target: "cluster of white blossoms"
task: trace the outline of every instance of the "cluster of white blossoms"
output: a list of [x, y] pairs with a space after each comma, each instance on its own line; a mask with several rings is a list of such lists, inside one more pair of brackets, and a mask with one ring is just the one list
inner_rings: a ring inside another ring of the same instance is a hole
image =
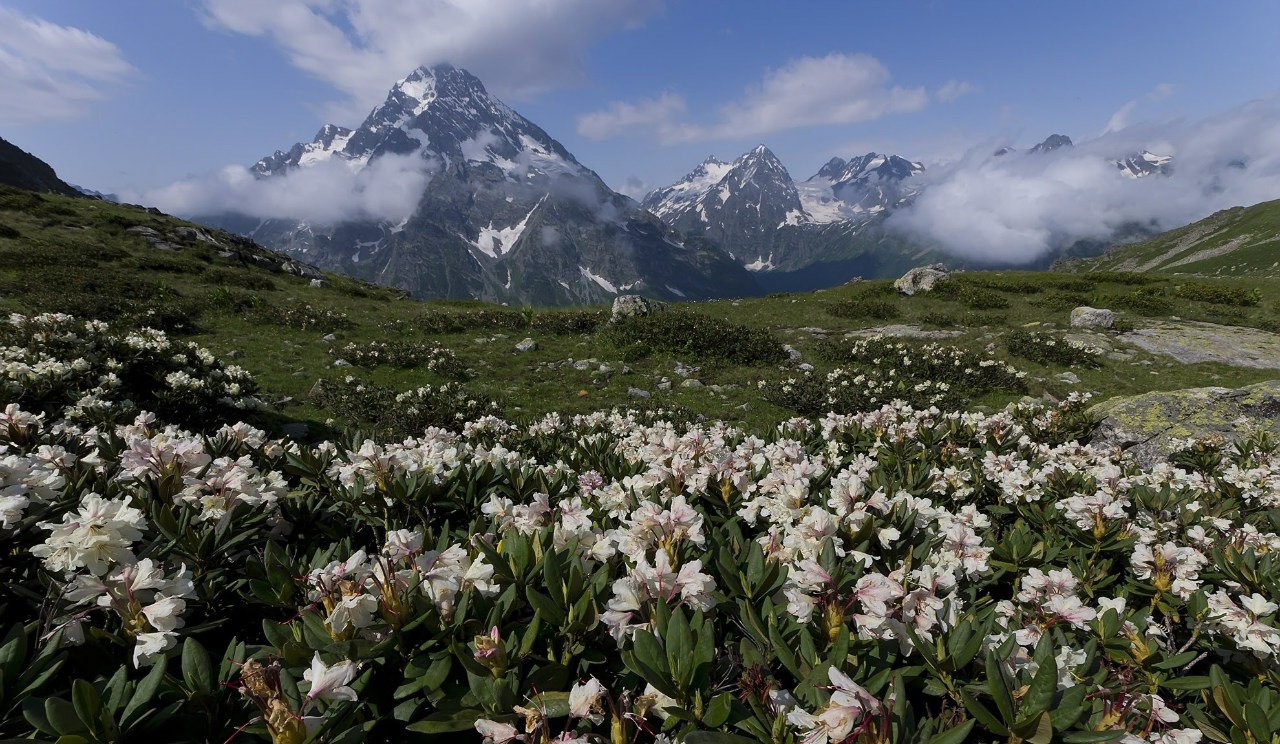
[[1016, 391], [1022, 389], [1027, 374], [988, 353], [976, 353], [959, 347], [934, 343], [920, 345], [878, 335], [858, 340], [846, 347], [833, 347], [828, 353], [838, 365], [826, 373], [810, 370], [778, 380], [761, 380], [757, 385], [769, 398], [798, 410], [850, 412], [869, 410], [899, 400], [921, 407], [961, 404], [971, 396], [992, 391]]
[[76, 423], [101, 423], [133, 412], [138, 404], [124, 384], [124, 378], [144, 376], [152, 380], [151, 396], [158, 402], [200, 408], [214, 406], [244, 411], [262, 407], [254, 394], [256, 387], [250, 373], [236, 365], [223, 365], [210, 351], [194, 343], [171, 340], [164, 332], [149, 328], [120, 334], [98, 321], [80, 321], [70, 315], [51, 313], [30, 316], [14, 313], [0, 329], [0, 401], [58, 402], [60, 416]]
[[330, 353], [355, 365], [368, 368], [383, 365], [421, 369], [453, 377], [466, 375], [466, 368], [451, 349], [434, 342], [369, 342], [365, 343], [350, 343], [330, 348]]
[[[679, 425], [633, 413], [557, 414], [519, 425], [482, 414], [453, 431], [432, 428], [400, 441], [285, 442], [247, 424], [225, 425], [203, 436], [143, 414], [127, 424], [86, 427], [47, 419], [11, 403], [0, 414], [0, 528], [53, 591], [51, 618], [68, 643], [86, 638], [85, 625], [129, 643], [134, 666], [160, 661], [191, 631], [230, 611], [209, 596], [249, 584], [285, 627], [290, 664], [309, 659], [307, 698], [296, 715], [361, 703], [360, 668], [374, 675], [424, 661], [393, 642], [400, 634], [435, 632], [423, 648], [458, 650], [475, 633], [466, 673], [501, 691], [474, 727], [492, 741], [522, 740], [511, 714], [546, 725], [526, 680], [563, 679], [572, 726], [559, 741], [588, 740], [584, 731], [613, 718], [642, 730], [706, 714], [713, 687], [683, 700], [677, 685], [641, 683], [619, 670], [644, 643], [673, 643], [672, 616], [714, 638], [716, 671], [763, 678], [740, 693], [805, 742], [840, 742], [876, 732], [893, 706], [887, 672], [909, 666], [925, 670], [933, 653], [967, 632], [1025, 685], [1051, 645], [1059, 689], [1084, 691], [1116, 713], [1101, 724], [1149, 742], [1196, 742], [1186, 697], [1140, 666], [1139, 655], [1189, 659], [1161, 674], [1203, 676], [1211, 663], [1273, 671], [1280, 663], [1276, 597], [1255, 565], [1280, 547], [1270, 513], [1280, 504], [1280, 450], [1263, 444], [1203, 449], [1145, 469], [1123, 454], [1052, 436], [1085, 401], [1073, 396], [1059, 409], [1021, 405], [996, 413], [959, 413], [895, 403], [867, 411], [786, 421], [765, 437], [721, 423]], [[21, 320], [53, 344], [81, 344], [85, 326], [45, 317]], [[809, 660], [744, 666], [739, 649], [766, 644]], [[147, 332], [123, 341], [139, 351], [156, 348], [199, 361], [202, 355]], [[266, 682], [253, 698], [267, 717], [283, 698]], [[887, 670], [879, 681], [846, 661], [852, 653]], [[206, 584], [208, 565], [254, 567]], [[532, 660], [546, 656], [561, 667], [533, 678]], [[457, 671], [448, 689], [485, 687]], [[951, 673], [984, 680], [982, 660]], [[290, 568], [274, 587], [271, 559]], [[394, 689], [404, 681], [388, 678], [367, 689]], [[376, 647], [383, 661], [358, 658]]]
[[427, 598], [443, 618], [451, 617], [459, 592], [472, 589], [482, 596], [493, 596], [499, 589], [493, 581], [494, 570], [482, 555], [472, 556], [462, 546], [454, 545], [442, 550], [424, 550], [422, 533], [406, 530], [396, 530], [389, 533], [381, 551], [373, 556], [359, 550], [344, 561], [333, 561], [307, 575], [308, 599], [324, 608], [326, 628], [336, 641], [357, 636], [374, 639], [384, 638], [391, 629], [397, 628], [413, 619], [409, 612], [414, 606], [411, 595], [417, 594]]

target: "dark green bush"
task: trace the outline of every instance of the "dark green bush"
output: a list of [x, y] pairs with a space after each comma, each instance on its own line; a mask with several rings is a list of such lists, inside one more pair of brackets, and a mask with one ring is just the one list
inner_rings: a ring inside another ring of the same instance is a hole
[[1032, 306], [1055, 311], [1069, 310], [1076, 307], [1090, 305], [1090, 299], [1087, 295], [1072, 291], [1053, 291], [1029, 301]]
[[269, 291], [277, 288], [273, 279], [264, 272], [248, 270], [240, 270], [222, 267], [207, 270], [204, 275], [205, 279], [214, 284], [250, 290]]
[[319, 380], [310, 393], [311, 402], [332, 414], [344, 424], [353, 427], [372, 429], [373, 433], [384, 437], [399, 438], [422, 435], [428, 427], [439, 427], [458, 431], [465, 422], [490, 414], [500, 415], [500, 408], [494, 401], [455, 382], [437, 386], [424, 386], [404, 393], [348, 376], [341, 381]]
[[1252, 290], [1203, 282], [1193, 282], [1175, 286], [1174, 295], [1180, 298], [1212, 304], [1240, 307], [1250, 307], [1259, 305], [1262, 298], [1261, 290], [1257, 289]]
[[1101, 366], [1099, 351], [1051, 333], [1030, 331], [1019, 329], [1010, 332], [1005, 339], [1005, 345], [1011, 354], [1047, 366], [1082, 366], [1097, 367]]
[[961, 303], [970, 308], [977, 310], [1007, 309], [1010, 305], [1010, 300], [1002, 294], [994, 290], [968, 286], [964, 286], [957, 296]]
[[1101, 271], [1088, 274], [1097, 283], [1108, 283], [1135, 286], [1148, 285], [1164, 281], [1162, 278], [1143, 273], [1133, 272]]
[[897, 304], [888, 300], [878, 300], [865, 297], [859, 297], [852, 299], [841, 301], [827, 307], [827, 311], [830, 315], [841, 318], [855, 320], [870, 319], [887, 320], [899, 317], [900, 310]]
[[0, 239], [18, 239], [22, 237], [22, 233], [15, 228], [6, 224], [0, 223]]
[[1145, 315], [1169, 315], [1173, 310], [1173, 304], [1164, 294], [1162, 289], [1157, 287], [1145, 287], [1132, 292], [1107, 298], [1107, 302], [1111, 305], [1127, 309]]
[[656, 351], [702, 358], [721, 359], [740, 364], [751, 365], [781, 362], [788, 358], [782, 346], [768, 331], [744, 326], [683, 310], [674, 310], [629, 318], [608, 328], [607, 335], [614, 345], [621, 349], [641, 342]]
[[344, 313], [327, 308], [314, 306], [304, 303], [296, 303], [281, 307], [272, 307], [261, 310], [256, 314], [263, 320], [275, 324], [299, 330], [329, 333], [352, 325], [348, 316]]

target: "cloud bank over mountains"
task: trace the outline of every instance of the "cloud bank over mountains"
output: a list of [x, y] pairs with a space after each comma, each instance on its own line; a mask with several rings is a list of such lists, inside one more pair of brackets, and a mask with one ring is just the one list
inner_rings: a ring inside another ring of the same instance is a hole
[[267, 179], [257, 177], [249, 168], [232, 164], [215, 173], [178, 182], [159, 189], [139, 194], [121, 194], [123, 199], [155, 206], [167, 212], [183, 215], [239, 214], [262, 219], [290, 219], [325, 226], [350, 221], [374, 220], [398, 223], [412, 214], [438, 163], [415, 154], [381, 156], [361, 170], [354, 170], [342, 161], [322, 162]]
[[[1000, 143], [985, 143], [954, 163], [933, 167], [919, 177], [923, 190], [914, 203], [891, 217], [887, 226], [935, 243], [956, 255], [972, 261], [1003, 264], [1030, 264], [1079, 239], [1106, 240], [1122, 228], [1137, 225], [1158, 231], [1178, 227], [1222, 209], [1280, 198], [1280, 96], [1272, 96], [1199, 121], [1129, 126], [1075, 146], [1046, 153], [1012, 153], [997, 157], [992, 155]], [[1134, 179], [1123, 176], [1112, 162], [1145, 151], [1174, 157], [1172, 175]]]

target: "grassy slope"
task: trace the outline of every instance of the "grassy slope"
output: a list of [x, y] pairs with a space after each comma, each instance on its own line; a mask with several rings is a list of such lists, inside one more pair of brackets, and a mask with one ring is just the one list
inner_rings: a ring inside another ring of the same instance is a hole
[[1075, 263], [1069, 267], [1073, 271], [1094, 270], [1156, 271], [1169, 273], [1226, 276], [1249, 276], [1280, 277], [1280, 199], [1245, 207], [1238, 207], [1218, 212], [1196, 223], [1164, 233], [1146, 241], [1117, 247], [1100, 257]]
[[[289, 328], [274, 323], [285, 308], [303, 304], [347, 314], [351, 325], [335, 331], [338, 342], [380, 340], [435, 340], [455, 351], [479, 376], [468, 385], [505, 403], [509, 416], [583, 412], [638, 403], [627, 391], [637, 387], [653, 393], [653, 402], [681, 404], [701, 414], [762, 428], [792, 414], [760, 400], [755, 381], [786, 375], [778, 366], [746, 367], [657, 353], [630, 364], [630, 374], [572, 369], [564, 360], [593, 358], [621, 370], [623, 353], [600, 333], [558, 336], [525, 329], [474, 328], [436, 336], [416, 326], [415, 318], [446, 311], [474, 319], [495, 308], [477, 303], [415, 302], [390, 291], [332, 275], [325, 287], [311, 287], [308, 280], [227, 260], [218, 249], [194, 241], [179, 251], [160, 251], [125, 228], [140, 223], [165, 233], [187, 223], [133, 208], [101, 202], [0, 190], [0, 312], [60, 310], [82, 315], [127, 314], [152, 309], [160, 319], [191, 319], [190, 337], [221, 355], [243, 353], [238, 363], [253, 372], [271, 398], [292, 398], [277, 409], [282, 418], [322, 421], [327, 415], [304, 401], [315, 380], [352, 374], [401, 389], [443, 381], [421, 370], [334, 369], [323, 330]], [[958, 281], [971, 288], [959, 298], [936, 294], [900, 298], [887, 281], [867, 282], [809, 293], [696, 304], [690, 309], [741, 324], [769, 329], [823, 370], [825, 366], [815, 353], [821, 335], [838, 339], [848, 331], [890, 323], [949, 324], [962, 335], [944, 342], [975, 348], [999, 343], [1002, 333], [1025, 324], [1064, 328], [1070, 308], [1080, 303], [1111, 308], [1140, 289], [1123, 276], [997, 272], [960, 275]], [[1182, 366], [1138, 352], [1131, 361], [1107, 361], [1101, 369], [1075, 369], [1082, 382], [1074, 387], [1053, 378], [1065, 370], [1012, 360], [1032, 375], [1031, 393], [1063, 395], [1078, 388], [1110, 395], [1205, 385], [1240, 385], [1278, 376], [1273, 372], [1205, 364]], [[1175, 299], [1176, 314], [1183, 318], [1274, 329], [1280, 279], [1206, 279], [1216, 285], [1262, 290], [1265, 298], [1260, 306], [1241, 308]], [[856, 296], [891, 305], [896, 318], [851, 320], [832, 316], [827, 310]], [[708, 388], [681, 388], [673, 367], [678, 360], [703, 368], [696, 375]], [[1160, 277], [1146, 291], [1170, 295], [1183, 279]], [[540, 348], [521, 354], [512, 349], [524, 336], [534, 336]], [[263, 307], [257, 312], [242, 305], [250, 295]], [[1139, 326], [1143, 316], [1129, 311], [1121, 317]], [[669, 392], [657, 388], [662, 375], [674, 383]], [[994, 396], [979, 403], [997, 406], [1008, 399]]]

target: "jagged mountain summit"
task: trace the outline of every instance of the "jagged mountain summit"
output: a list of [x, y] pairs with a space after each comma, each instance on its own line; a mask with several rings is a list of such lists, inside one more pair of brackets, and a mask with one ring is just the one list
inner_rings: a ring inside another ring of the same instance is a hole
[[1135, 155], [1113, 161], [1116, 167], [1126, 176], [1133, 178], [1140, 178], [1152, 175], [1169, 175], [1172, 170], [1172, 163], [1173, 159], [1171, 156], [1159, 155], [1144, 150]]
[[1043, 141], [1030, 149], [1029, 153], [1034, 154], [1051, 152], [1063, 148], [1069, 148], [1074, 146], [1070, 137], [1060, 134], [1052, 134]]
[[763, 144], [728, 163], [711, 156], [675, 184], [650, 192], [641, 204], [682, 233], [711, 240], [723, 247], [767, 289], [806, 289], [838, 283], [854, 275], [877, 276], [894, 274], [935, 256], [929, 252], [914, 250], [879, 227], [886, 215], [918, 193], [910, 180], [924, 171], [924, 165], [895, 155], [869, 153], [848, 159], [834, 157], [809, 179], [797, 183], [778, 158]]
[[263, 158], [252, 169], [260, 179], [275, 179], [324, 164], [364, 173], [383, 158], [400, 157], [423, 174], [426, 185], [413, 213], [398, 223], [370, 219], [327, 226], [288, 219], [258, 220], [232, 214], [202, 218], [220, 226], [238, 228], [263, 244], [296, 255], [322, 267], [402, 289], [422, 298], [473, 298], [517, 304], [559, 305], [605, 302], [622, 291], [670, 299], [747, 295], [759, 291], [750, 274], [710, 241], [688, 240], [625, 196], [614, 192], [549, 134], [488, 92], [479, 79], [462, 69], [444, 64], [419, 68], [393, 86], [384, 101], [355, 130], [326, 124], [313, 140]]
[[707, 238], [724, 247], [733, 258], [753, 272], [773, 268], [772, 257], [791, 237], [784, 228], [807, 220], [796, 185], [785, 167], [767, 147], [760, 145], [728, 164], [710, 157], [674, 185], [650, 193], [641, 204], [683, 234]]

